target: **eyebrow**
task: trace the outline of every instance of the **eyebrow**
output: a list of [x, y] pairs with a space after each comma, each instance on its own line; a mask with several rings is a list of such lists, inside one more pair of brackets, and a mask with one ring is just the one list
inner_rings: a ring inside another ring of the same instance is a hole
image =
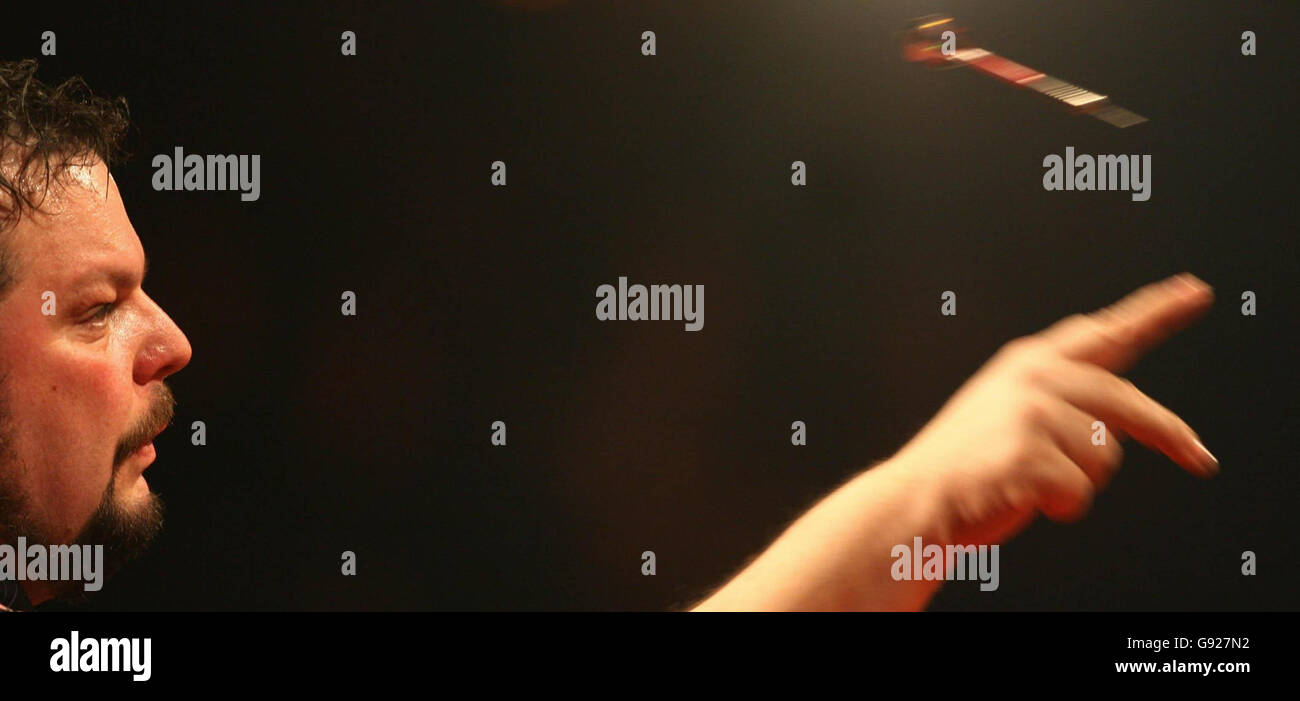
[[[105, 278], [116, 287], [123, 287], [135, 282], [135, 275], [120, 268], [113, 268], [108, 270], [93, 270], [82, 275], [73, 280], [72, 287], [79, 287]], [[138, 284], [142, 286], [149, 270], [149, 257], [145, 254]]]

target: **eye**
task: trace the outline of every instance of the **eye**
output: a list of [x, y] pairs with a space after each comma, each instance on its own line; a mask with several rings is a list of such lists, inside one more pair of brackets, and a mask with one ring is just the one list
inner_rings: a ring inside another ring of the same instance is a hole
[[102, 304], [95, 308], [95, 312], [90, 316], [84, 319], [82, 323], [94, 326], [102, 325], [116, 306], [116, 302]]

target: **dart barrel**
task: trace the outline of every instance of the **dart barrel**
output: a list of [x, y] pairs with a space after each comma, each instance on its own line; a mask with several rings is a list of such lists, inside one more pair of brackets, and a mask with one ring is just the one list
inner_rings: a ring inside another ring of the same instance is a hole
[[964, 32], [950, 15], [930, 14], [912, 21], [904, 32], [902, 41], [904, 58], [909, 61], [921, 63], [931, 66], [938, 66], [949, 62], [952, 57], [942, 54], [943, 33], [949, 31], [955, 34], [960, 45]]

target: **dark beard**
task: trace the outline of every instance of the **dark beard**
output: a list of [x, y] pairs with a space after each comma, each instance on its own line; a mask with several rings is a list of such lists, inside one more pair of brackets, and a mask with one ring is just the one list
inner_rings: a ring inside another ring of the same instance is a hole
[[[150, 492], [136, 508], [128, 510], [115, 497], [115, 482], [124, 460], [170, 422], [174, 411], [174, 399], [169, 388], [161, 384], [156, 399], [145, 416], [128, 433], [116, 448], [112, 472], [100, 502], [80, 532], [71, 542], [80, 545], [103, 545], [104, 557], [100, 581], [104, 582], [145, 551], [163, 526], [163, 504], [158, 496]], [[16, 461], [9, 449], [8, 428], [5, 424], [4, 406], [0, 403], [0, 539], [15, 545], [19, 537], [25, 537], [29, 543], [54, 544], [28, 516], [28, 500], [15, 482], [13, 469]], [[88, 596], [82, 581], [59, 582], [55, 600], [65, 603], [78, 603], [86, 601]]]
[[[141, 555], [163, 526], [163, 505], [161, 499], [153, 493], [148, 494], [143, 504], [132, 510], [124, 509], [115, 497], [114, 480], [111, 479], [100, 503], [82, 530], [71, 542], [80, 545], [103, 545], [103, 562], [98, 581], [107, 582], [127, 564]], [[57, 586], [52, 598], [40, 606], [52, 603], [57, 608], [86, 603], [94, 592], [86, 592], [84, 580], [69, 580], [61, 582], [43, 582]], [[47, 539], [43, 539], [24, 520], [12, 519], [6, 526], [6, 538], [16, 543], [18, 537], [26, 537], [29, 543], [53, 544]]]
[[[152, 492], [147, 495], [144, 502], [132, 510], [125, 510], [115, 497], [114, 480], [110, 480], [101, 502], [73, 543], [104, 546], [103, 581], [107, 581], [127, 564], [141, 555], [162, 528], [164, 511], [161, 499]], [[77, 594], [86, 594], [81, 582], [72, 582], [77, 586], [66, 594], [75, 598]]]

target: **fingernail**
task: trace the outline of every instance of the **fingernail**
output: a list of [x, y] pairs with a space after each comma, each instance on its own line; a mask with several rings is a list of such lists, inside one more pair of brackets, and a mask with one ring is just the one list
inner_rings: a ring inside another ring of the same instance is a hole
[[1194, 292], [1200, 292], [1209, 289], [1209, 285], [1190, 273], [1182, 273], [1175, 278], [1189, 291]]
[[1219, 462], [1217, 459], [1199, 439], [1194, 439], [1195, 444], [1202, 453], [1201, 464], [1204, 471], [1209, 475], [1216, 474], [1219, 470]]

